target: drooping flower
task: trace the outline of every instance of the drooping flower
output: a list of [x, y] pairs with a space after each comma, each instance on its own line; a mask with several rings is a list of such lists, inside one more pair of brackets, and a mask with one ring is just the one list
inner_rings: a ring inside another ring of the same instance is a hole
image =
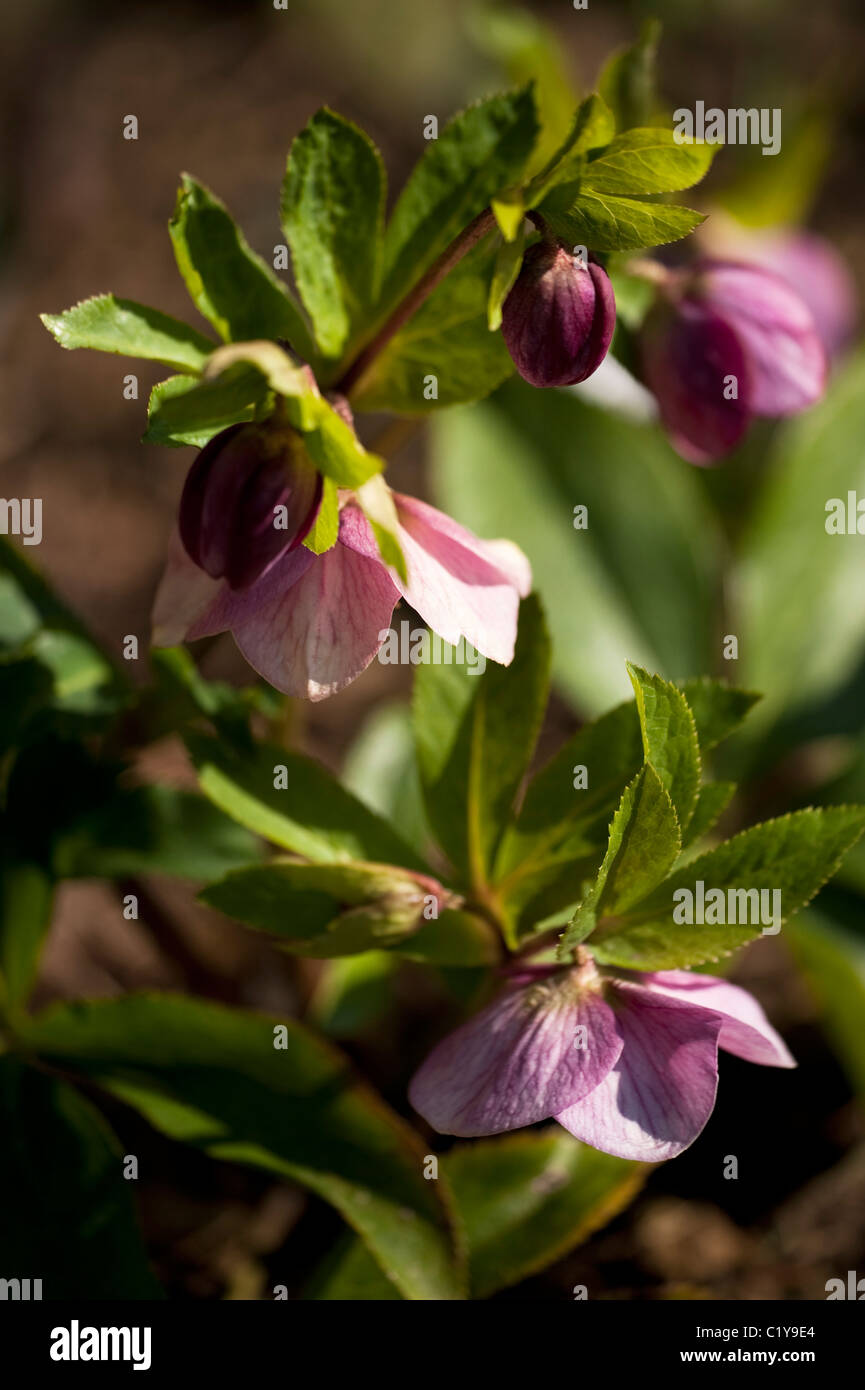
[[754, 229], [743, 226], [730, 217], [714, 213], [701, 230], [701, 237], [710, 254], [756, 265], [781, 277], [799, 296], [810, 310], [828, 357], [835, 360], [849, 346], [854, 334], [857, 317], [857, 292], [853, 277], [844, 259], [830, 242], [816, 233], [796, 227]]
[[243, 589], [257, 579], [281, 554], [298, 546], [311, 529], [322, 499], [322, 478], [303, 446], [301, 436], [289, 426], [273, 419], [257, 424], [235, 424], [220, 432], [202, 449], [188, 473], [181, 500], [179, 518], [180, 537], [191, 560], [213, 578], [224, 578], [232, 589]]
[[687, 270], [669, 272], [643, 327], [642, 358], [645, 381], [658, 400], [661, 416], [675, 448], [689, 461], [699, 464], [711, 463], [738, 445], [754, 416], [780, 417], [795, 414], [818, 401], [826, 385], [826, 355], [815, 322], [804, 300], [780, 277], [754, 265], [709, 260]]
[[577, 384], [592, 375], [606, 356], [615, 329], [615, 299], [611, 283], [604, 269], [592, 259], [586, 264], [555, 241], [543, 240], [528, 248], [518, 278], [503, 304], [501, 329], [510, 355], [522, 377], [535, 387], [551, 387]]
[[288, 694], [320, 701], [354, 680], [372, 661], [382, 644], [396, 603], [403, 597], [444, 641], [456, 645], [462, 636], [487, 658], [507, 665], [513, 657], [520, 599], [531, 589], [531, 570], [522, 552], [509, 541], [483, 541], [431, 506], [409, 496], [393, 493], [398, 519], [398, 538], [406, 561], [408, 583], [382, 562], [368, 521], [350, 491], [341, 496], [337, 544], [320, 556], [301, 545], [282, 551], [244, 590], [233, 589], [227, 581], [213, 578], [194, 562], [175, 533], [153, 611], [153, 644], [165, 646], [230, 630], [247, 661], [272, 685]]
[[598, 968], [584, 947], [575, 967], [533, 967], [512, 975], [502, 994], [436, 1047], [415, 1075], [408, 1094], [414, 1107], [437, 1131], [466, 1137], [496, 1134], [551, 1118], [589, 1145], [624, 1158], [653, 1162], [675, 1157], [698, 1137], [714, 1107], [718, 1077], [718, 1048], [759, 1064], [790, 1068], [796, 1064], [756, 1001], [745, 991], [718, 978], [678, 970], [647, 974]]

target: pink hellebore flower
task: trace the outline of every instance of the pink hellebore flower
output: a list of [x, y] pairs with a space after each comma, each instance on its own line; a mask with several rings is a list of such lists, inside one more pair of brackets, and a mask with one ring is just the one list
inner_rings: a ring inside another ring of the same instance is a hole
[[463, 637], [489, 659], [508, 665], [513, 657], [520, 599], [531, 587], [530, 566], [521, 551], [509, 541], [482, 541], [434, 508], [414, 498], [393, 493], [399, 521], [399, 537], [408, 570], [408, 584], [382, 562], [368, 522], [350, 492], [341, 496], [337, 544], [320, 556], [299, 544], [280, 553], [245, 589], [232, 588], [225, 579], [214, 579], [193, 561], [177, 534], [172, 538], [166, 568], [156, 596], [153, 615], [153, 644], [165, 646], [230, 630], [248, 663], [273, 686], [291, 695], [319, 701], [346, 686], [368, 666], [381, 646], [395, 606], [403, 597], [442, 639], [454, 645]]
[[735, 447], [741, 440], [754, 416], [791, 416], [816, 402], [824, 392], [827, 367], [825, 350], [812, 315], [805, 302], [781, 277], [752, 264], [709, 260], [687, 270], [671, 272], [645, 322], [643, 333], [644, 376], [659, 404], [662, 420], [677, 451], [694, 464], [709, 464]]
[[792, 1068], [794, 1060], [756, 1002], [747, 992], [718, 978], [677, 970], [650, 974], [600, 971], [584, 947], [576, 968], [529, 967], [513, 977], [501, 995], [435, 1048], [412, 1080], [409, 1095], [414, 1107], [437, 1131], [466, 1137], [496, 1134], [553, 1118], [577, 1138], [596, 1148], [624, 1158], [653, 1162], [675, 1157], [698, 1137], [714, 1107], [718, 1076], [718, 1048], [759, 1064]]

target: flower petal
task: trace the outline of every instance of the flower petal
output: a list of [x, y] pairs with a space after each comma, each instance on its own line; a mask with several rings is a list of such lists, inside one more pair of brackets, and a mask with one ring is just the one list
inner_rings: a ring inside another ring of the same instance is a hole
[[701, 277], [702, 289], [717, 314], [723, 317], [740, 338], [747, 356], [751, 381], [751, 408], [758, 415], [781, 416], [793, 414], [811, 405], [821, 397], [825, 388], [827, 369], [826, 354], [812, 315], [804, 301], [783, 278], [760, 267], [732, 262], [713, 262]]
[[285, 600], [289, 590], [305, 575], [318, 557], [302, 545], [289, 551], [285, 551], [272, 562], [262, 575], [245, 589], [235, 590], [223, 583], [208, 608], [191, 624], [187, 633], [188, 639], [193, 640], [246, 625], [263, 607], [280, 603]]
[[462, 636], [488, 658], [507, 665], [512, 660], [516, 635], [520, 597], [530, 590], [531, 576], [528, 562], [516, 546], [500, 541], [484, 542], [430, 505], [400, 494], [393, 494], [401, 525], [400, 538], [409, 572], [409, 584], [396, 580], [401, 593], [440, 638], [455, 646]]
[[[674, 447], [687, 461], [704, 466], [728, 453], [739, 443], [749, 424], [751, 412], [749, 371], [741, 342], [731, 327], [703, 304], [683, 297], [673, 310], [661, 302], [646, 320], [643, 342], [644, 380], [658, 400], [662, 420]], [[736, 378], [736, 396], [729, 400], [728, 378]]]
[[695, 1006], [707, 1008], [723, 1017], [719, 1046], [730, 1053], [746, 1060], [764, 1065], [789, 1068], [797, 1065], [780, 1036], [768, 1021], [760, 1004], [745, 990], [722, 979], [686, 971], [666, 971], [641, 976], [639, 983], [644, 987]]
[[339, 542], [332, 549], [317, 557], [287, 592], [276, 584], [276, 592], [244, 621], [232, 621], [232, 631], [239, 648], [251, 665], [272, 685], [288, 694], [316, 701], [335, 693], [356, 678], [377, 654], [399, 595], [384, 565]]
[[[166, 563], [155, 597], [152, 612], [152, 641], [155, 646], [172, 646], [183, 641], [191, 629], [213, 605], [224, 585], [223, 581], [211, 578], [191, 560], [180, 538], [179, 532], [176, 528], [169, 540], [166, 557]], [[218, 627], [211, 631], [224, 630]]]
[[581, 1101], [554, 1116], [571, 1134], [596, 1148], [623, 1158], [654, 1162], [672, 1158], [690, 1145], [703, 1129], [714, 1107], [717, 1084], [717, 1047], [723, 1019], [717, 1014], [625, 982], [616, 982], [613, 992], [620, 998], [615, 1017], [625, 1043], [619, 1060], [600, 1085]]
[[[522, 1127], [547, 1118], [594, 1090], [613, 1066], [623, 1047], [612, 1010], [595, 988], [582, 989], [571, 970], [504, 991], [493, 1002], [439, 1044], [416, 1073], [408, 1092], [413, 1107], [439, 1132], [465, 1136], [489, 1135]], [[581, 1024], [586, 1030], [584, 1047], [574, 1046]]]

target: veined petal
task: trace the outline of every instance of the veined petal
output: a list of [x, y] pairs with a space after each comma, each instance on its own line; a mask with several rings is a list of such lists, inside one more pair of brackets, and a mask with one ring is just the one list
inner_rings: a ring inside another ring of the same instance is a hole
[[583, 1100], [554, 1115], [558, 1122], [577, 1138], [598, 1149], [623, 1158], [652, 1162], [670, 1159], [690, 1145], [703, 1129], [714, 1107], [717, 1084], [717, 1051], [722, 1022], [721, 1015], [623, 981], [614, 985], [616, 1024], [625, 1042], [619, 1059], [602, 1083]]
[[760, 1004], [745, 990], [722, 979], [686, 971], [675, 970], [641, 975], [639, 985], [692, 1005], [709, 1009], [723, 1017], [718, 1046], [730, 1053], [746, 1060], [764, 1065], [789, 1068], [797, 1065], [782, 1039], [769, 1022]]
[[300, 578], [286, 591], [280, 587], [244, 621], [232, 621], [232, 631], [239, 648], [251, 665], [272, 685], [288, 694], [316, 701], [328, 697], [355, 679], [373, 659], [380, 647], [399, 594], [382, 562], [367, 557], [340, 542], [322, 555], [314, 557]]
[[[152, 641], [155, 646], [172, 646], [185, 640], [191, 629], [213, 605], [224, 585], [223, 581], [211, 578], [191, 560], [180, 538], [179, 532], [176, 528], [168, 541], [166, 563], [155, 597], [152, 612]], [[210, 630], [223, 631], [225, 625]]]
[[[547, 1118], [586, 1095], [600, 1084], [618, 1058], [622, 1045], [612, 1010], [595, 987], [583, 988], [572, 970], [504, 990], [493, 1002], [439, 1044], [416, 1073], [408, 1092], [413, 1107], [439, 1132], [465, 1136], [488, 1135], [519, 1128]], [[584, 1025], [585, 1035], [576, 1033]]]
[[211, 604], [190, 626], [186, 636], [193, 640], [247, 625], [261, 608], [286, 600], [289, 591], [312, 566], [317, 557], [304, 546], [284, 552], [274, 560], [258, 579], [243, 590], [233, 590], [226, 581], [222, 583]]
[[527, 561], [515, 546], [497, 541], [486, 543], [431, 506], [401, 494], [393, 494], [401, 525], [400, 539], [408, 566], [409, 582], [396, 581], [401, 593], [440, 637], [455, 646], [462, 636], [486, 657], [506, 665], [512, 660], [517, 629], [520, 596], [529, 591], [531, 576]]
[[748, 360], [751, 383], [751, 408], [758, 415], [782, 416], [796, 413], [817, 401], [825, 389], [827, 369], [826, 353], [813, 317], [805, 302], [784, 279], [760, 267], [732, 262], [715, 262], [701, 276], [702, 292], [711, 303], [714, 312], [723, 317], [740, 338]]

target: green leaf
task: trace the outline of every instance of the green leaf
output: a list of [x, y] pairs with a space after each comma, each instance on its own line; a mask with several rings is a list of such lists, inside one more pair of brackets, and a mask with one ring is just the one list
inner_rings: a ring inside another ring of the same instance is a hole
[[100, 351], [162, 362], [181, 371], [198, 371], [215, 345], [193, 328], [154, 309], [106, 293], [83, 301], [59, 315], [41, 314], [41, 320], [60, 344], [67, 349], [88, 348]]
[[[345, 790], [319, 763], [274, 744], [258, 743], [252, 754], [235, 752], [220, 741], [191, 735], [187, 741], [205, 795], [236, 821], [275, 844], [322, 864], [359, 860], [397, 864], [424, 872], [425, 865], [388, 825]], [[275, 780], [287, 782], [285, 788], [275, 786]]]
[[496, 890], [509, 914], [517, 921], [518, 935], [524, 935], [538, 923], [581, 899], [585, 879], [594, 875], [603, 858], [608, 840], [609, 823], [626, 785], [635, 777], [643, 759], [642, 742], [634, 702], [619, 706], [579, 730], [529, 783], [517, 821], [505, 834], [496, 865]]
[[415, 284], [456, 236], [487, 207], [492, 197], [516, 184], [535, 143], [538, 129], [532, 92], [529, 88], [483, 100], [455, 117], [427, 147], [398, 200], [385, 234], [381, 313], [386, 312]]
[[8, 1055], [0, 1060], [0, 1112], [4, 1141], [0, 1149], [0, 1185], [7, 1196], [0, 1236], [0, 1265], [6, 1278], [40, 1278], [43, 1300], [157, 1300], [164, 1295], [149, 1267], [134, 1214], [131, 1183], [123, 1179], [123, 1154], [120, 1144], [98, 1111], [67, 1082], [43, 1075]]
[[542, 215], [554, 233], [569, 244], [587, 246], [596, 251], [630, 251], [678, 241], [692, 232], [706, 219], [704, 215], [686, 207], [591, 191], [575, 184], [563, 184], [554, 188], [541, 205]]
[[[377, 1022], [385, 1020], [393, 1012], [395, 979], [399, 968], [399, 960], [394, 954], [376, 949], [358, 955], [329, 961], [323, 966], [309, 1003], [306, 1017], [330, 1038], [352, 1038], [362, 1034]], [[382, 1274], [382, 1281], [397, 1294]]]
[[268, 399], [269, 391], [267, 383], [258, 372], [241, 363], [213, 380], [202, 380], [186, 376], [176, 376], [156, 385], [151, 394], [148, 409], [148, 424], [142, 442], [165, 445], [202, 447], [220, 431], [235, 423], [252, 420]]
[[337, 543], [339, 527], [339, 508], [337, 484], [330, 477], [324, 477], [321, 503], [316, 519], [310, 531], [304, 539], [303, 544], [315, 554], [324, 554]]
[[262, 865], [238, 869], [204, 889], [200, 895], [207, 904], [244, 923], [280, 937], [280, 944], [299, 954], [319, 958], [356, 954], [397, 944], [420, 927], [428, 887], [406, 872], [384, 864], [352, 863], [309, 864], [276, 859]]
[[128, 995], [119, 999], [58, 1005], [21, 1025], [20, 1043], [47, 1063], [73, 1069], [137, 1110], [160, 1131], [222, 1160], [254, 1166], [303, 1184], [332, 1204], [365, 1241], [376, 1258], [407, 1298], [438, 1300], [461, 1298], [462, 1290], [444, 1183], [427, 1183], [422, 1176], [426, 1145], [352, 1071], [345, 1058], [292, 1020], [238, 1011], [178, 996]]
[[729, 804], [736, 791], [736, 784], [732, 782], [714, 782], [705, 784], [700, 788], [693, 814], [682, 841], [683, 850], [695, 843], [709, 831]]
[[447, 406], [481, 399], [502, 383], [513, 371], [513, 364], [500, 334], [489, 333], [488, 308], [492, 260], [489, 246], [484, 242], [457, 265], [377, 357], [360, 380], [353, 401], [359, 411], [387, 411], [407, 415], [423, 415]]
[[[564, 694], [585, 714], [596, 715], [632, 694], [624, 665], [627, 658], [676, 678], [709, 668], [714, 658], [713, 619], [720, 552], [717, 521], [708, 508], [695, 470], [686, 470], [657, 429], [640, 426], [583, 403], [575, 392], [536, 391], [524, 383], [509, 382], [492, 402], [437, 416], [432, 440], [436, 504], [480, 535], [509, 537], [527, 553], [551, 629], [554, 677]], [[587, 527], [574, 530], [576, 505], [587, 508]]]
[[651, 763], [670, 796], [682, 833], [686, 830], [695, 806], [700, 779], [701, 767], [695, 722], [684, 696], [678, 688], [628, 662], [628, 670], [634, 689], [646, 761]]
[[288, 290], [265, 262], [251, 249], [223, 203], [192, 177], [184, 173], [169, 228], [178, 267], [195, 306], [225, 341], [265, 338], [286, 340], [301, 359], [309, 360], [314, 352], [306, 323]]
[[[579, 1143], [557, 1127], [541, 1131], [511, 1134], [455, 1147], [443, 1162], [454, 1191], [468, 1242], [471, 1298], [484, 1299], [543, 1270], [589, 1238], [622, 1211], [639, 1191], [653, 1167], [616, 1158]], [[343, 1242], [308, 1294], [315, 1299], [364, 1301], [396, 1298], [396, 1288], [381, 1275], [359, 1241]]]
[[[649, 970], [663, 970], [717, 961], [762, 932], [764, 923], [747, 921], [728, 924], [674, 922], [674, 893], [683, 888], [695, 893], [696, 882], [703, 882], [705, 895], [712, 890], [777, 890], [781, 895], [780, 925], [810, 900], [833, 874], [865, 827], [865, 809], [857, 807], [835, 807], [823, 809], [806, 809], [750, 828], [679, 868], [644, 901], [601, 930], [592, 943], [593, 954], [603, 963]], [[741, 911], [737, 902], [735, 915], [754, 916], [754, 911]]]
[[742, 541], [734, 591], [739, 597], [738, 620], [729, 630], [739, 634], [740, 668], [746, 682], [764, 693], [764, 700], [753, 722], [755, 735], [765, 735], [766, 726], [782, 715], [823, 699], [852, 677], [861, 663], [865, 646], [865, 605], [850, 601], [863, 581], [862, 537], [857, 534], [828, 534], [826, 528], [829, 499], [837, 499], [846, 512], [848, 493], [865, 496], [865, 355], [859, 353], [833, 381], [824, 400], [799, 419], [783, 425], [775, 440], [763, 487]]
[[552, 156], [547, 165], [532, 181], [526, 191], [527, 206], [534, 207], [558, 184], [579, 179], [583, 172], [584, 157], [589, 150], [606, 146], [613, 138], [615, 131], [614, 117], [606, 104], [597, 94], [591, 94], [577, 108], [566, 138]]
[[606, 63], [599, 77], [599, 91], [615, 115], [617, 129], [621, 131], [645, 124], [652, 115], [655, 107], [655, 62], [661, 30], [660, 22], [654, 18], [644, 22], [638, 39], [633, 45], [614, 54]]
[[54, 885], [43, 868], [36, 863], [21, 861], [7, 851], [0, 862], [0, 1004], [16, 1006], [26, 1004], [35, 979], [42, 947], [51, 923]]
[[456, 1147], [443, 1162], [464, 1224], [469, 1250], [471, 1295], [482, 1299], [547, 1267], [612, 1220], [634, 1197], [653, 1168], [610, 1156], [582, 1144], [557, 1128], [504, 1136]]
[[582, 174], [581, 189], [603, 194], [629, 195], [673, 192], [688, 188], [699, 182], [708, 171], [718, 147], [697, 141], [677, 142], [673, 132], [665, 128], [633, 128], [614, 139], [603, 151], [586, 163]]
[[259, 840], [196, 794], [165, 786], [150, 785], [121, 790], [63, 830], [55, 849], [54, 868], [60, 878], [118, 878], [145, 873], [162, 874], [203, 881], [234, 867], [257, 861], [263, 855]]
[[400, 702], [377, 705], [364, 723], [349, 750], [342, 771], [342, 784], [379, 816], [399, 827], [402, 837], [422, 856], [426, 857], [431, 839], [425, 815], [414, 749], [409, 704]]
[[823, 914], [810, 909], [799, 915], [787, 930], [788, 944], [818, 1006], [820, 1022], [860, 1099], [865, 1099], [865, 1041], [863, 1037], [862, 1020], [865, 1009], [865, 951], [859, 939]]
[[475, 888], [485, 884], [535, 744], [547, 698], [550, 660], [549, 640], [539, 601], [533, 596], [522, 602], [514, 661], [508, 668], [490, 662], [482, 675], [472, 674], [466, 665], [428, 664], [419, 667], [415, 678], [413, 712], [418, 764], [430, 823], [453, 862]]
[[723, 682], [704, 677], [681, 682], [681, 689], [694, 720], [701, 753], [705, 755], [737, 729], [762, 697], [757, 693], [728, 685]]
[[502, 325], [502, 307], [519, 274], [525, 247], [525, 236], [521, 226], [517, 234], [513, 239], [503, 241], [496, 254], [487, 303], [487, 326], [491, 332], [496, 332]]
[[522, 229], [526, 210], [521, 190], [515, 189], [502, 194], [497, 198], [492, 199], [491, 206], [498, 228], [507, 242], [513, 242]]
[[567, 959], [572, 948], [591, 935], [600, 919], [624, 912], [633, 904], [644, 899], [670, 871], [681, 850], [680, 827], [668, 792], [652, 765], [647, 762], [624, 792], [610, 826], [608, 848], [594, 883], [584, 897], [561, 939], [558, 952], [560, 959]]
[[381, 266], [382, 229], [386, 179], [380, 155], [364, 131], [325, 107], [315, 114], [292, 143], [281, 198], [282, 225], [291, 250], [297, 287], [311, 320], [323, 356], [337, 358], [365, 324], [378, 295]]
[[393, 495], [380, 474], [372, 477], [355, 491], [355, 498], [370, 525], [381, 558], [384, 564], [395, 570], [404, 583], [408, 584], [408, 572], [399, 537], [400, 524]]

